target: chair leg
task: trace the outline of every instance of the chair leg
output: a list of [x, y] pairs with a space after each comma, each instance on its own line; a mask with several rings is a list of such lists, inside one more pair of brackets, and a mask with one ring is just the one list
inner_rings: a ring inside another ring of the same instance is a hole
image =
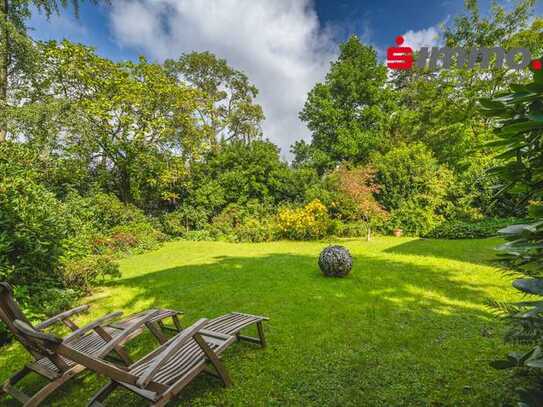
[[[228, 372], [218, 357], [215, 361], [211, 360], [211, 365], [212, 365], [217, 374], [214, 376], [216, 376], [220, 379], [221, 379], [225, 387], [229, 387], [232, 386], [232, 381]], [[208, 371], [208, 373], [212, 373], [210, 372]]]
[[126, 350], [121, 346], [116, 346], [114, 350], [115, 350], [116, 355], [117, 354], [124, 365], [125, 366], [130, 366], [132, 363], [130, 356]]
[[151, 332], [155, 337], [159, 343], [160, 345], [164, 344], [167, 340], [167, 339], [159, 325], [155, 322], [150, 322], [146, 323], [146, 325]]
[[178, 316], [179, 315], [175, 314], [173, 315], [172, 316], [172, 320], [174, 324], [175, 328], [178, 331], [176, 332], [181, 332], [183, 329]]
[[257, 328], [260, 340], [260, 343], [262, 347], [266, 347], [266, 340], [264, 334], [263, 326], [262, 321], [258, 321], [260, 322], [257, 322]]
[[87, 405], [87, 407], [102, 407], [102, 406], [101, 402], [105, 401], [106, 398], [117, 388], [118, 384], [114, 381], [110, 381], [108, 384], [101, 389], [92, 397]]
[[2, 384], [0, 391], [0, 397], [8, 395], [23, 403], [31, 398], [23, 392], [18, 390], [14, 387], [17, 383], [26, 377], [32, 371], [25, 366], [20, 370], [13, 375]]
[[31, 397], [28, 401], [23, 404], [24, 407], [34, 407], [38, 406], [52, 393], [59, 387], [65, 383], [71, 376], [64, 375], [52, 381], [41, 389]]

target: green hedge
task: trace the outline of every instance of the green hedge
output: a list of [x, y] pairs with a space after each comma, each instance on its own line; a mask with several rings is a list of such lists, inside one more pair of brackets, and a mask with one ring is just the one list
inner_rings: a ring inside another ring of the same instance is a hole
[[423, 237], [439, 239], [461, 239], [484, 238], [490, 237], [498, 235], [497, 231], [507, 226], [514, 224], [522, 223], [526, 220], [515, 218], [505, 218], [501, 219], [492, 218], [479, 221], [461, 221], [457, 220], [453, 221], [446, 221], [442, 223], [429, 232], [424, 235]]

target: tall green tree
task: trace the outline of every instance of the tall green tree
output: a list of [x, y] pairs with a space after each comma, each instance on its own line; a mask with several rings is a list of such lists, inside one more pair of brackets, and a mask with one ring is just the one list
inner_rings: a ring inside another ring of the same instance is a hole
[[136, 63], [131, 62], [115, 63], [99, 56], [90, 48], [65, 41], [59, 45], [51, 43], [41, 47], [42, 65], [38, 74], [34, 75], [19, 95], [25, 103], [14, 109], [11, 119], [19, 137], [42, 146], [44, 153], [56, 154], [67, 160], [82, 164], [88, 173], [93, 174], [103, 188], [113, 191], [125, 202], [132, 202], [144, 207], [156, 205], [161, 200], [175, 199], [170, 189], [186, 172], [186, 168], [204, 152], [206, 134], [197, 130], [194, 119], [198, 93], [170, 77], [161, 65], [149, 63], [142, 58]]
[[[31, 70], [34, 65], [33, 55], [34, 53], [32, 40], [27, 36], [27, 22], [31, 14], [32, 6], [48, 18], [54, 13], [59, 13], [61, 8], [65, 8], [71, 4], [74, 9], [76, 15], [78, 15], [80, 0], [0, 0], [0, 108], [4, 109], [8, 103], [9, 89], [10, 83], [18, 72]], [[5, 118], [0, 115], [0, 142], [5, 140], [7, 131]], [[90, 0], [95, 3], [99, 0]]]
[[262, 133], [261, 126], [264, 116], [261, 106], [255, 102], [258, 91], [243, 72], [234, 69], [227, 64], [226, 60], [220, 58], [209, 52], [194, 52], [182, 55], [178, 60], [165, 60], [165, 67], [172, 76], [190, 84], [200, 91], [201, 99], [197, 111], [204, 129], [210, 131], [213, 136], [212, 140], [215, 146], [221, 139], [225, 141], [241, 140], [247, 143], [261, 137]]
[[386, 68], [378, 62], [376, 51], [371, 47], [363, 44], [355, 35], [341, 45], [339, 58], [332, 64], [324, 82], [316, 85], [310, 92], [300, 117], [307, 125], [312, 134], [312, 140], [309, 147], [302, 141], [292, 147], [299, 163], [302, 156], [306, 156], [321, 173], [345, 160], [355, 163], [365, 163], [371, 151], [378, 149], [382, 143], [386, 120], [392, 109], [390, 90], [385, 85], [387, 77]]
[[[504, 68], [498, 68], [490, 64], [489, 68], [483, 69], [477, 66], [469, 69], [465, 66], [446, 69], [436, 72], [426, 69], [405, 71], [393, 74], [392, 84], [398, 97], [399, 107], [393, 118], [391, 137], [398, 142], [423, 142], [431, 149], [439, 161], [460, 172], [465, 171], [474, 162], [473, 157], [488, 154], [482, 147], [492, 136], [491, 122], [481, 114], [477, 107], [477, 101], [482, 97], [492, 97], [508, 88], [509, 84], [529, 80], [528, 70], [518, 71]], [[488, 15], [482, 15], [476, 0], [467, 0], [465, 13], [453, 19], [452, 23], [442, 28], [441, 36], [446, 46], [466, 49], [498, 46], [510, 49], [517, 47], [527, 47], [535, 57], [541, 54], [543, 41], [543, 21], [537, 18], [533, 19], [534, 0], [521, 0], [509, 11], [495, 2]]]
[[196, 181], [199, 186], [218, 184], [223, 192], [225, 203], [235, 203], [243, 205], [252, 200], [256, 200], [270, 204], [276, 204], [284, 200], [289, 200], [291, 191], [290, 180], [291, 173], [287, 164], [280, 159], [279, 148], [269, 141], [258, 140], [247, 145], [242, 141], [236, 141], [225, 144], [219, 149], [211, 152], [206, 156], [206, 160], [198, 166], [198, 171]]

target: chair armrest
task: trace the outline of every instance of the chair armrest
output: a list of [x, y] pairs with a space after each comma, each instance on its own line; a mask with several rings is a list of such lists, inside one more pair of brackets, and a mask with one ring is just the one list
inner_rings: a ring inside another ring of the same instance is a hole
[[167, 362], [171, 357], [176, 352], [188, 341], [203, 328], [207, 325], [208, 319], [203, 318], [199, 320], [194, 324], [184, 330], [176, 336], [166, 345], [164, 350], [158, 355], [150, 365], [142, 374], [137, 381], [137, 386], [144, 389], [151, 382], [153, 377], [163, 363]]
[[15, 320], [14, 325], [18, 331], [23, 333], [25, 335], [38, 340], [44, 342], [48, 344], [54, 344], [58, 345], [58, 344], [62, 343], [62, 339], [57, 337], [58, 336], [48, 334], [38, 331], [34, 328], [29, 325], [25, 322], [19, 320]]
[[35, 326], [36, 329], [41, 330], [45, 329], [59, 322], [62, 322], [67, 319], [74, 315], [87, 311], [91, 307], [88, 305], [83, 305], [78, 307], [77, 307], [59, 314], [50, 318]]
[[78, 338], [84, 335], [88, 332], [96, 328], [106, 324], [106, 323], [119, 317], [123, 314], [121, 311], [116, 311], [96, 320], [73, 332], [64, 339], [64, 343], [66, 343], [73, 339]]
[[111, 352], [118, 346], [122, 345], [125, 340], [134, 332], [142, 328], [145, 324], [153, 319], [156, 315], [160, 313], [160, 310], [150, 310], [147, 316], [141, 320], [137, 323], [132, 324], [129, 328], [125, 329], [123, 332], [107, 343], [107, 344], [99, 353], [98, 357], [103, 357], [107, 355]]

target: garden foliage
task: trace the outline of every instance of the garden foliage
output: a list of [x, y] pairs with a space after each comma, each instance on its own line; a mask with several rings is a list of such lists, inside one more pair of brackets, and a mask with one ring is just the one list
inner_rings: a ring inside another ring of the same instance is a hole
[[[528, 296], [525, 301], [512, 304], [499, 304], [507, 313], [512, 327], [506, 339], [530, 344], [534, 346], [527, 351], [511, 353], [506, 360], [495, 362], [496, 367], [506, 367], [523, 366], [539, 370], [543, 369], [543, 178], [543, 73], [536, 71], [532, 83], [511, 86], [511, 91], [496, 98], [481, 100], [482, 112], [497, 120], [496, 139], [491, 145], [498, 151], [503, 164], [494, 170], [504, 184], [504, 188], [526, 195], [530, 200], [530, 214], [533, 219], [530, 223], [512, 225], [500, 231], [507, 241], [499, 247], [502, 262], [510, 269], [522, 274], [523, 278], [516, 279], [512, 284], [515, 288]], [[522, 405], [541, 405], [543, 398], [536, 388], [519, 390]]]
[[[342, 45], [324, 80], [310, 91], [300, 116], [311, 132], [311, 141], [294, 143], [292, 163], [285, 161], [285, 153], [263, 135], [264, 112], [256, 100], [258, 90], [245, 74], [209, 52], [192, 52], [160, 64], [145, 60], [113, 62], [92, 48], [65, 40], [59, 43], [32, 41], [25, 26], [36, 7], [51, 15], [66, 1], [4, 1], [12, 6], [0, 23], [8, 29], [0, 41], [0, 54], [9, 56], [9, 66], [0, 65], [0, 276], [15, 285], [17, 298], [37, 317], [66, 306], [104, 280], [120, 275], [115, 261], [120, 255], [152, 249], [168, 238], [262, 242], [277, 239], [321, 239], [329, 236], [366, 237], [373, 231], [387, 233], [399, 227], [405, 234], [457, 238], [487, 236], [495, 219], [526, 216], [526, 202], [539, 179], [529, 159], [513, 160], [519, 149], [494, 157], [489, 153], [507, 144], [487, 145], [492, 136], [492, 121], [475, 107], [480, 96], [493, 97], [514, 81], [527, 83], [527, 73], [454, 69], [439, 74], [415, 70], [389, 76], [375, 49], [353, 36]], [[489, 17], [482, 18], [474, 2], [467, 2], [467, 15], [454, 20], [442, 33], [448, 45], [478, 47], [505, 41], [507, 46], [527, 46], [534, 55], [542, 49], [541, 19], [531, 19], [532, 1], [524, 0], [509, 12], [496, 5]], [[500, 133], [505, 136], [520, 131], [533, 150], [541, 147], [532, 143], [540, 118], [535, 84], [517, 87], [513, 97], [487, 103], [501, 115], [530, 102], [521, 122], [508, 124]], [[496, 201], [494, 192], [506, 172], [524, 181]], [[491, 173], [487, 169], [503, 164], [504, 171]]]

